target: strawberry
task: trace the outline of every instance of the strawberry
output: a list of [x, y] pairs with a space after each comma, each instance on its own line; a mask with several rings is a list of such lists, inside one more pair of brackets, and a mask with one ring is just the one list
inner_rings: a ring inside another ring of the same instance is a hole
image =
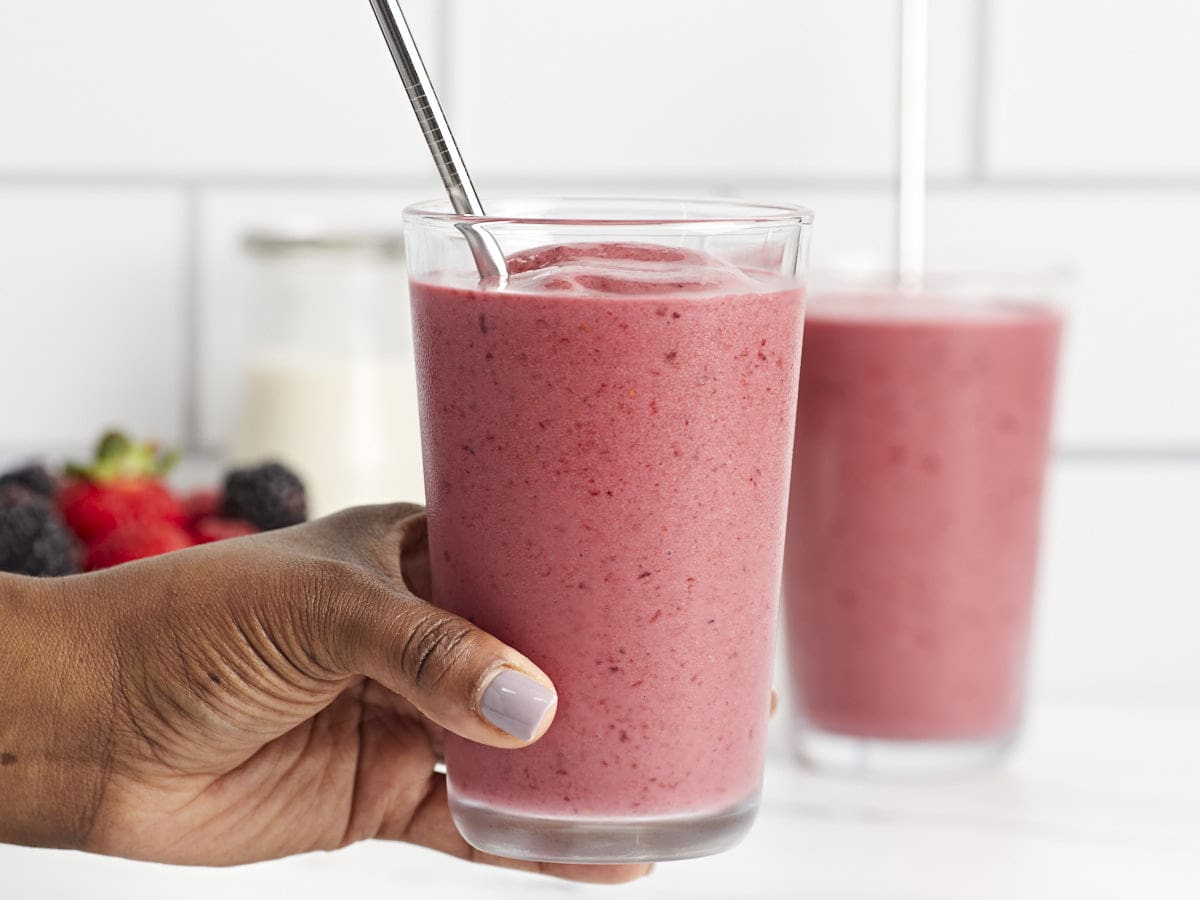
[[87, 569], [93, 571], [186, 548], [194, 545], [191, 537], [179, 525], [164, 521], [142, 521], [125, 524], [110, 532], [103, 538], [90, 546], [88, 550]]
[[94, 543], [126, 524], [145, 522], [166, 522], [180, 527], [187, 523], [187, 515], [182, 505], [160, 480], [176, 459], [174, 454], [160, 452], [154, 443], [133, 444], [125, 436], [114, 432], [105, 435], [99, 443], [94, 460], [86, 466], [67, 466], [68, 479], [58, 496], [58, 505], [68, 526], [87, 543]]
[[146, 480], [123, 480], [99, 484], [84, 480], [69, 482], [64, 488], [59, 499], [60, 508], [69, 527], [86, 542], [93, 543], [124, 525], [139, 522], [167, 522], [178, 526], [186, 523], [186, 516], [177, 499], [160, 483]]
[[259, 529], [250, 523], [242, 520], [208, 516], [201, 519], [190, 528], [190, 533], [196, 544], [202, 544], [259, 533]]

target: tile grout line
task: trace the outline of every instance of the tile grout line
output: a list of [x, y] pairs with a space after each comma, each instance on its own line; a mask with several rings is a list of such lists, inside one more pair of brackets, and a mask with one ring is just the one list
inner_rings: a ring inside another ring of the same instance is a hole
[[199, 448], [200, 325], [199, 279], [200, 275], [200, 185], [191, 182], [184, 186], [184, 233], [185, 243], [183, 263], [183, 312], [185, 327], [183, 358], [182, 429], [182, 445], [191, 454]]
[[[242, 175], [191, 173], [145, 174], [97, 171], [79, 172], [18, 169], [0, 172], [0, 188], [89, 188], [162, 189], [345, 190], [433, 188], [437, 180], [419, 175], [355, 175], [314, 173], [290, 175], [246, 174]], [[770, 188], [892, 192], [895, 180], [888, 176], [797, 177], [789, 174], [763, 175], [732, 179], [722, 173], [699, 173], [694, 176], [665, 174], [577, 176], [551, 176], [504, 173], [490, 176], [490, 182], [501, 185], [519, 185], [552, 190], [556, 187], [619, 189], [666, 187], [695, 188], [717, 184], [724, 188], [735, 185], [742, 189]], [[1200, 192], [1200, 175], [1134, 176], [987, 176], [980, 180], [968, 177], [933, 177], [928, 181], [932, 190], [999, 190]]]
[[0, 169], [0, 186], [33, 187], [82, 187], [146, 189], [161, 188], [177, 189], [191, 187], [226, 189], [270, 189], [339, 188], [404, 187], [427, 183], [431, 180], [418, 175], [356, 174], [304, 172], [279, 175], [259, 172], [233, 173], [190, 171], [151, 173], [103, 170], [52, 170], [16, 168], [7, 170]]
[[976, 0], [974, 31], [975, 58], [972, 73], [972, 107], [968, 118], [970, 155], [969, 170], [969, 180], [980, 184], [987, 183], [987, 142], [989, 135], [990, 92], [991, 82], [993, 8], [991, 0]]

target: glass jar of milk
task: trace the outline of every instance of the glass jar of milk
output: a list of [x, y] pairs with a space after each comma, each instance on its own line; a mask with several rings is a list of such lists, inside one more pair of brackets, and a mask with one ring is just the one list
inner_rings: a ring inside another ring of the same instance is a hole
[[244, 465], [276, 458], [293, 468], [307, 484], [310, 514], [318, 517], [348, 506], [402, 500], [424, 502], [418, 412], [402, 237], [398, 234], [373, 234], [258, 230], [245, 235], [244, 246], [254, 263], [256, 281], [251, 308], [251, 346], [245, 369], [240, 422], [230, 446], [234, 463]]

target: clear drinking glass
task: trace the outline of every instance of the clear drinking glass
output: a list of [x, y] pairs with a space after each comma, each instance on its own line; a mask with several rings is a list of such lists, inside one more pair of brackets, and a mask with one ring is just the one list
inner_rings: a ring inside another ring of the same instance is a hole
[[[452, 813], [462, 834], [479, 849], [508, 857], [577, 862], [656, 860], [712, 854], [739, 841], [756, 815], [763, 762], [801, 338], [804, 269], [811, 216], [800, 208], [717, 201], [617, 200], [491, 201], [492, 218], [462, 218], [438, 202], [411, 207], [406, 217], [435, 603], [468, 618], [525, 653], [553, 678], [560, 696], [557, 716], [546, 736], [529, 748], [502, 751], [448, 736], [445, 751]], [[507, 254], [512, 275], [507, 287], [481, 286], [463, 229], [485, 227]]]
[[885, 774], [934, 773], [996, 761], [1013, 742], [1021, 717], [1041, 511], [1062, 318], [1053, 301], [1062, 284], [1054, 278], [941, 277], [914, 292], [883, 284], [815, 288], [809, 304], [799, 396], [784, 587], [795, 748], [803, 759], [820, 768]]
[[234, 461], [242, 464], [280, 458], [298, 471], [307, 486], [310, 513], [317, 517], [351, 505], [399, 500], [422, 501], [423, 486], [415, 379], [407, 309], [396, 301], [407, 289], [403, 239], [400, 234], [294, 229], [256, 230], [246, 236], [244, 246], [254, 263], [251, 341], [242, 386], [241, 415], [230, 449]]

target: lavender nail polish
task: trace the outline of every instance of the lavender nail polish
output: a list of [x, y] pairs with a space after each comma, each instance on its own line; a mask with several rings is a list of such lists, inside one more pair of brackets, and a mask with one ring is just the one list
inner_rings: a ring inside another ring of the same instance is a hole
[[491, 682], [486, 689], [482, 698], [480, 711], [484, 719], [509, 734], [525, 741], [530, 740], [536, 733], [557, 702], [556, 694], [538, 682], [513, 669], [504, 669]]

